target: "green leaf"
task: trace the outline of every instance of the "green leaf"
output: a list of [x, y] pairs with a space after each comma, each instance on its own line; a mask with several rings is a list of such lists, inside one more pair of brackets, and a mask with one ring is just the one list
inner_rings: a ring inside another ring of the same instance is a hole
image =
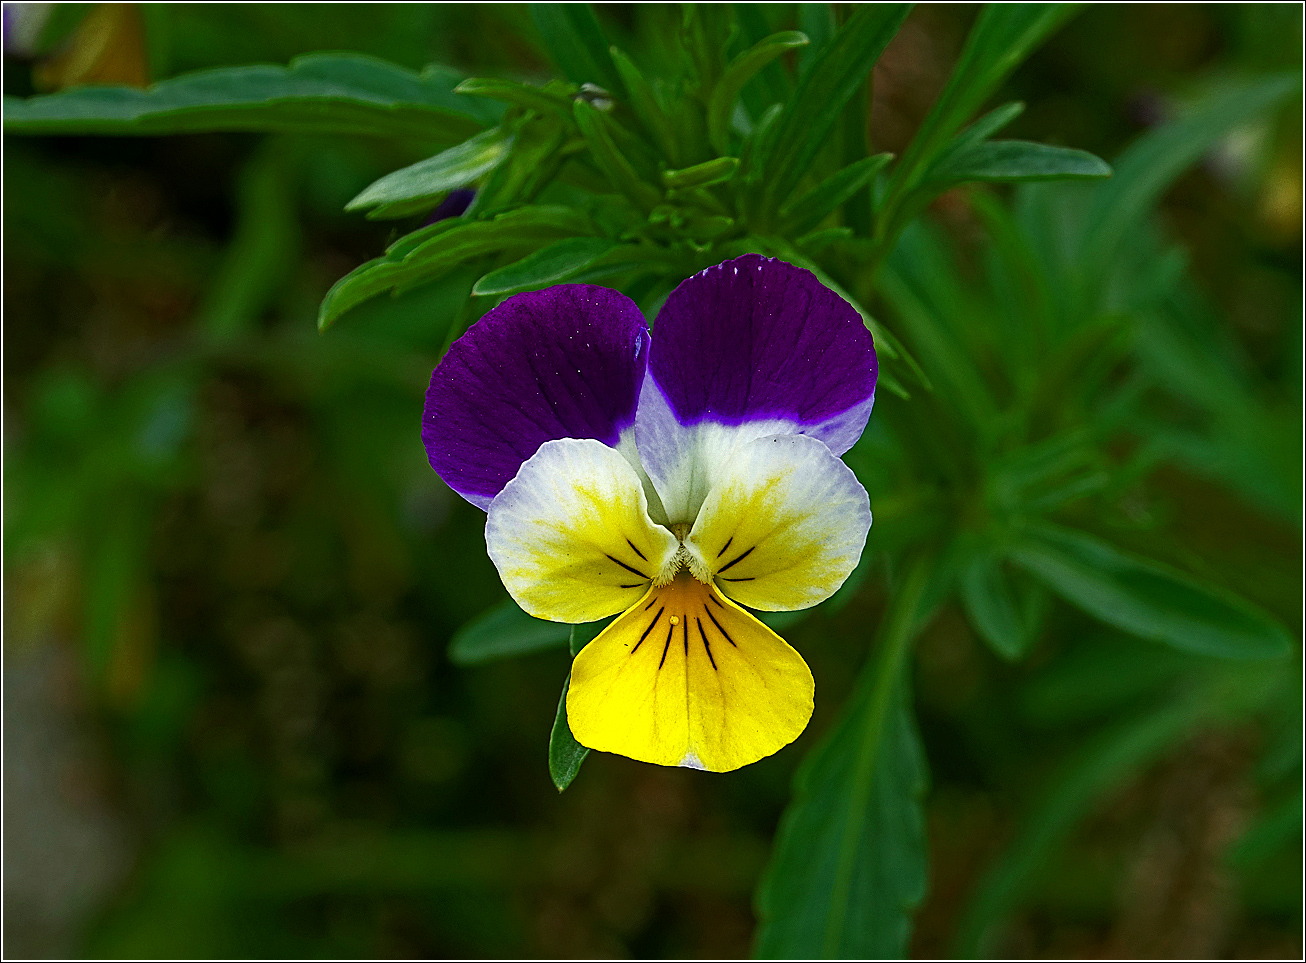
[[200, 71], [158, 83], [146, 89], [89, 86], [27, 99], [4, 97], [4, 128], [7, 133], [153, 135], [211, 131], [267, 131], [411, 137], [427, 141], [462, 140], [496, 121], [499, 112], [490, 105], [454, 93], [438, 75], [421, 77], [395, 65], [360, 54], [317, 54], [298, 57], [287, 67], [256, 65]]
[[1162, 193], [1178, 175], [1197, 161], [1220, 136], [1256, 117], [1302, 87], [1300, 74], [1276, 76], [1242, 84], [1225, 84], [1184, 117], [1143, 136], [1118, 157], [1113, 179], [1096, 190], [1087, 220], [1080, 259], [1099, 271], [1118, 249], [1121, 242], [1138, 228]]
[[368, 262], [343, 277], [328, 291], [319, 310], [319, 329], [324, 330], [347, 310], [368, 299], [389, 291], [401, 291], [433, 280], [476, 257], [505, 252], [525, 254], [555, 240], [592, 233], [593, 226], [582, 212], [569, 207], [546, 205], [533, 205], [502, 214], [492, 220], [470, 221], [460, 219], [440, 222], [415, 232], [392, 245], [385, 255]]
[[553, 113], [569, 118], [571, 111], [571, 98], [557, 91], [507, 80], [488, 78], [467, 78], [454, 89], [456, 93], [488, 98], [544, 113]]
[[593, 640], [614, 621], [615, 616], [593, 622], [577, 624], [571, 627], [569, 647], [571, 655], [575, 657], [587, 644]]
[[498, 165], [507, 154], [512, 142], [512, 135], [500, 127], [495, 127], [443, 152], [390, 174], [376, 181], [350, 201], [345, 208], [348, 212], [385, 204], [387, 217], [401, 217], [424, 211], [434, 206], [437, 199], [448, 191], [471, 184]]
[[266, 138], [239, 174], [236, 196], [236, 229], [196, 317], [199, 324], [214, 341], [229, 341], [249, 332], [283, 291], [300, 254], [300, 214], [296, 207], [294, 178], [300, 169], [292, 147], [283, 138]]
[[786, 31], [774, 34], [760, 41], [734, 58], [726, 68], [716, 85], [709, 100], [707, 118], [709, 140], [713, 147], [722, 155], [729, 153], [729, 123], [736, 102], [746, 84], [765, 66], [788, 51], [809, 44], [808, 38], [800, 32]]
[[572, 734], [567, 720], [566, 701], [570, 677], [569, 672], [564, 683], [550, 738], [548, 757], [550, 775], [555, 786], [560, 793], [565, 790], [575, 778], [590, 750], [577, 742]]
[[1128, 720], [1097, 737], [1067, 761], [1052, 778], [1019, 829], [1014, 840], [984, 876], [965, 910], [951, 955], [962, 958], [983, 958], [1000, 954], [994, 941], [1003, 923], [1019, 905], [1056, 847], [1101, 798], [1215, 718], [1243, 715], [1262, 703], [1283, 676], [1279, 669], [1243, 671], [1246, 675], [1215, 674], [1183, 698]]
[[585, 101], [577, 100], [574, 104], [574, 115], [589, 148], [591, 157], [615, 189], [627, 197], [643, 211], [651, 211], [661, 200], [660, 192], [640, 178], [632, 163], [618, 148], [606, 125], [606, 118]]
[[627, 88], [630, 106], [649, 135], [666, 157], [676, 163], [679, 145], [675, 128], [668, 116], [660, 96], [638, 68], [623, 52], [614, 47], [610, 51], [615, 65]]
[[1011, 101], [999, 106], [973, 122], [958, 134], [953, 143], [954, 147], [969, 147], [988, 139], [1012, 122], [1025, 110], [1025, 104], [1020, 101]]
[[1018, 660], [1026, 654], [1033, 637], [1027, 629], [1017, 600], [1000, 560], [989, 556], [979, 555], [963, 568], [959, 580], [960, 597], [970, 622], [997, 654], [1010, 661]]
[[585, 3], [531, 3], [530, 8], [533, 19], [552, 57], [567, 78], [578, 84], [593, 83], [623, 99], [626, 97], [626, 89], [612, 61], [609, 43], [605, 37], [591, 6]]
[[[549, 753], [549, 766], [551, 777], [559, 792], [564, 791], [574, 779], [590, 750], [576, 742], [567, 722], [566, 699], [570, 677], [569, 672], [564, 684], [550, 740]], [[574, 658], [584, 646], [594, 639], [614, 620], [615, 616], [592, 622], [570, 626], [570, 653]]]
[[615, 242], [602, 238], [579, 237], [567, 239], [545, 247], [514, 263], [486, 274], [474, 286], [472, 293], [477, 296], [509, 294], [537, 289], [546, 285], [565, 281], [589, 267], [602, 255], [613, 249]]
[[449, 660], [459, 666], [476, 665], [503, 658], [564, 646], [570, 637], [570, 625], [531, 618], [510, 597], [480, 616], [463, 625], [453, 636], [448, 651]]
[[874, 177], [894, 156], [889, 153], [880, 153], [855, 162], [837, 172], [797, 199], [789, 202], [780, 209], [781, 233], [791, 236], [804, 234], [814, 229], [828, 214], [841, 206], [869, 184]]
[[1214, 586], [1204, 585], [1168, 566], [1124, 554], [1105, 541], [1075, 530], [1045, 524], [1029, 529], [1010, 552], [1012, 560], [1065, 599], [1104, 622], [1137, 636], [1162, 642], [1185, 652], [1234, 659], [1279, 658], [1291, 652], [1294, 645], [1286, 630], [1265, 613], [1240, 598]]
[[[947, 84], [894, 169], [880, 208], [885, 213], [876, 221], [876, 236], [885, 254], [913, 209], [902, 205], [948, 146], [959, 129], [1022, 61], [1075, 11], [1073, 4], [990, 4], [981, 11]], [[971, 128], [989, 121], [1001, 121], [1004, 114], [990, 114]], [[998, 110], [1010, 111], [1010, 106]]]
[[739, 159], [732, 157], [719, 157], [684, 169], [665, 171], [662, 176], [663, 183], [667, 188], [680, 189], [712, 185], [728, 181], [733, 177], [739, 166]]
[[911, 8], [911, 4], [881, 3], [860, 6], [827, 46], [801, 81], [793, 98], [784, 108], [775, 128], [774, 147], [766, 169], [765, 186], [772, 210], [787, 199], [823, 145], [849, 99], [863, 86], [884, 48], [893, 37]]
[[869, 662], [839, 722], [803, 762], [795, 778], [794, 797], [781, 820], [772, 859], [760, 885], [756, 902], [760, 922], [756, 955], [768, 958], [899, 958], [906, 954], [912, 911], [925, 894], [927, 862], [921, 801], [926, 781], [925, 761], [909, 705], [909, 688], [904, 667], [927, 581], [927, 568], [918, 562], [909, 571], [894, 599], [875, 658]]
[[516, 123], [513, 142], [506, 156], [482, 183], [464, 216], [482, 219], [487, 215], [513, 209], [530, 202], [550, 183], [565, 160], [568, 152], [564, 149], [573, 125], [553, 114], [541, 116], [529, 115]]
[[1085, 151], [1017, 140], [997, 140], [984, 142], [945, 156], [932, 168], [926, 178], [927, 183], [939, 185], [971, 181], [996, 181], [1001, 182], [1104, 178], [1111, 176], [1111, 168], [1097, 156]]

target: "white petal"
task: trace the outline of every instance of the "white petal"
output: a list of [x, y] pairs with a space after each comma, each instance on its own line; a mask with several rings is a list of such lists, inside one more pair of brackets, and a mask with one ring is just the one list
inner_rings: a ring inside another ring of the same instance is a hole
[[693, 570], [712, 577], [722, 592], [741, 604], [762, 610], [797, 610], [813, 605], [834, 594], [859, 561], [871, 522], [868, 494], [852, 472], [824, 443], [803, 435], [774, 435], [739, 446], [716, 478], [686, 542]]
[[487, 550], [510, 594], [525, 611], [539, 618], [572, 623], [593, 621], [625, 610], [640, 598], [679, 548], [670, 531], [650, 521], [642, 481], [623, 454], [594, 439], [560, 439], [544, 443], [488, 506], [486, 534]]
[[721, 478], [728, 477], [730, 461], [739, 447], [761, 437], [798, 432], [802, 426], [783, 419], [748, 421], [738, 425], [727, 425], [705, 420], [693, 425], [683, 425], [671, 409], [662, 391], [652, 379], [646, 377], [640, 396], [636, 427], [639, 457], [660, 499], [669, 524], [692, 524], [709, 492]]

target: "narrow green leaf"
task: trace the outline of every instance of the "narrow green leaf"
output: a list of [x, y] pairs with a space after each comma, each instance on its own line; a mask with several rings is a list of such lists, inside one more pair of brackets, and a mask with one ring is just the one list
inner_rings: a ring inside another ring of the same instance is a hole
[[205, 332], [216, 341], [226, 341], [250, 332], [283, 290], [298, 258], [301, 241], [299, 212], [296, 207], [294, 179], [298, 168], [284, 138], [267, 138], [239, 174], [236, 198], [236, 229], [196, 317]]
[[[786, 102], [794, 85], [790, 74], [778, 61], [773, 61], [761, 69], [744, 88], [743, 96], [753, 120], [758, 119], [768, 105]], [[755, 3], [737, 3], [733, 6], [741, 32], [739, 39], [741, 46], [756, 44], [771, 34], [772, 29], [763, 10], [763, 5]]]
[[[949, 80], [894, 169], [881, 206], [885, 214], [876, 221], [877, 238], [885, 254], [905, 221], [901, 205], [948, 146], [959, 129], [1022, 61], [1076, 10], [1071, 4], [990, 4], [980, 12]], [[975, 125], [1003, 117], [990, 114]]]
[[1025, 110], [1025, 104], [1020, 101], [1012, 101], [1001, 105], [973, 122], [960, 132], [953, 142], [954, 146], [968, 147], [988, 139], [1012, 122]]
[[1125, 721], [1095, 738], [1055, 773], [1011, 843], [981, 880], [963, 915], [951, 956], [963, 958], [983, 958], [1001, 955], [994, 941], [1002, 926], [1023, 899], [1050, 855], [1095, 803], [1149, 763], [1163, 756], [1212, 719], [1242, 715], [1264, 702], [1282, 678], [1282, 672], [1248, 669], [1236, 676], [1223, 671], [1207, 679], [1184, 698]]
[[630, 106], [650, 136], [666, 157], [676, 162], [679, 145], [675, 128], [667, 114], [661, 98], [636, 65], [621, 51], [614, 47], [610, 51], [617, 70], [621, 76], [628, 92]]
[[531, 3], [530, 8], [533, 19], [552, 57], [567, 78], [578, 84], [593, 83], [623, 99], [626, 97], [626, 89], [612, 61], [609, 42], [605, 37], [591, 6], [586, 3]]
[[211, 131], [267, 131], [411, 137], [429, 141], [461, 140], [496, 122], [500, 111], [492, 105], [456, 94], [438, 73], [424, 78], [387, 62], [359, 54], [318, 54], [297, 57], [288, 67], [261, 65], [221, 68], [196, 72], [160, 82], [146, 89], [89, 86], [26, 99], [4, 97], [4, 128], [7, 133], [153, 135]]
[[510, 597], [461, 627], [453, 636], [448, 651], [449, 660], [459, 666], [476, 665], [503, 658], [565, 646], [570, 636], [570, 625], [531, 618]]
[[569, 672], [564, 683], [550, 738], [548, 757], [549, 770], [552, 781], [559, 792], [563, 791], [573, 782], [590, 750], [577, 742], [572, 734], [567, 720], [566, 701], [570, 677]]
[[989, 556], [979, 555], [961, 570], [959, 581], [960, 596], [965, 610], [972, 625], [999, 656], [1011, 661], [1018, 660], [1025, 655], [1032, 640], [1023, 620], [1018, 603], [1000, 560]]
[[1114, 178], [1096, 190], [1085, 228], [1080, 259], [1099, 272], [1118, 249], [1121, 241], [1135, 231], [1152, 209], [1156, 201], [1176, 177], [1198, 160], [1218, 138], [1239, 125], [1250, 121], [1301, 88], [1301, 74], [1275, 76], [1241, 84], [1225, 84], [1184, 117], [1142, 136], [1117, 159]]
[[799, 3], [798, 8], [798, 26], [811, 40], [811, 46], [800, 51], [797, 58], [797, 73], [800, 78], [806, 74], [819, 57], [820, 53], [833, 37], [838, 29], [833, 4], [828, 3]]
[[678, 189], [706, 186], [726, 182], [733, 177], [739, 166], [739, 159], [732, 157], [719, 157], [684, 169], [665, 171], [662, 176], [663, 183], [667, 188]]
[[1221, 589], [1201, 583], [1168, 566], [1127, 555], [1106, 542], [1082, 532], [1044, 524], [1028, 530], [1010, 554], [1013, 560], [1054, 592], [1100, 620], [1140, 637], [1162, 642], [1185, 652], [1234, 659], [1280, 658], [1292, 651], [1293, 643], [1286, 630], [1266, 614], [1249, 603]]
[[571, 99], [560, 92], [513, 81], [491, 78], [468, 78], [454, 88], [456, 93], [492, 99], [545, 113], [553, 113], [570, 118]]
[[729, 123], [736, 102], [746, 84], [765, 66], [788, 51], [808, 44], [808, 39], [804, 34], [794, 31], [785, 31], [768, 37], [736, 56], [726, 68], [715, 87], [709, 100], [707, 119], [709, 139], [713, 147], [722, 155], [729, 153]]
[[615, 616], [592, 622], [573, 625], [571, 629], [569, 646], [571, 655], [575, 657], [587, 644], [596, 638], [614, 621]]
[[527, 116], [515, 124], [515, 135], [507, 155], [484, 180], [464, 216], [481, 219], [490, 214], [511, 210], [531, 201], [551, 182], [566, 158], [565, 146], [572, 129], [568, 122], [554, 114]]
[[1085, 151], [1017, 140], [997, 140], [984, 142], [944, 157], [930, 171], [926, 178], [927, 183], [939, 185], [971, 181], [996, 181], [1001, 182], [1104, 178], [1111, 176], [1111, 168], [1097, 156]]
[[472, 293], [479, 296], [508, 294], [537, 289], [546, 285], [565, 281], [589, 267], [602, 255], [615, 247], [614, 242], [603, 238], [580, 237], [565, 239], [534, 252], [521, 260], [486, 274], [474, 286]]
[[487, 254], [518, 251], [523, 255], [552, 241], [592, 233], [593, 226], [584, 214], [570, 207], [547, 205], [533, 205], [502, 214], [492, 220], [441, 222], [418, 231], [392, 245], [385, 255], [365, 263], [342, 278], [328, 291], [319, 310], [319, 329], [324, 330], [347, 310], [368, 299], [389, 291], [398, 291], [431, 281], [472, 259]]
[[904, 668], [928, 580], [928, 569], [919, 562], [912, 566], [894, 598], [876, 654], [866, 668], [837, 725], [805, 759], [796, 775], [793, 800], [782, 818], [772, 858], [755, 899], [760, 922], [756, 955], [767, 958], [898, 958], [905, 955], [910, 934], [912, 911], [924, 895], [927, 863], [921, 802], [926, 780], [925, 760], [909, 705], [909, 688]]
[[619, 150], [600, 113], [584, 100], [577, 100], [574, 105], [574, 116], [590, 150], [591, 157], [616, 190], [622, 193], [645, 212], [651, 211], [661, 200], [659, 192], [640, 178], [630, 160]]
[[825, 48], [800, 82], [793, 98], [785, 107], [776, 125], [775, 146], [767, 167], [766, 190], [773, 210], [788, 199], [798, 181], [806, 172], [837, 121], [845, 104], [866, 82], [871, 70], [911, 9], [911, 4], [881, 3], [860, 6]]
[[512, 143], [512, 135], [500, 127], [495, 127], [443, 152], [380, 178], [346, 204], [345, 210], [352, 211], [383, 205], [388, 207], [388, 216], [397, 217], [419, 212], [431, 208], [440, 196], [451, 190], [471, 184], [498, 165], [508, 153]]
[[781, 233], [791, 236], [803, 234], [815, 228], [828, 214], [837, 209], [859, 192], [867, 187], [875, 176], [894, 156], [889, 153], [881, 153], [862, 159], [843, 168], [800, 197], [785, 204], [780, 210], [781, 224]]

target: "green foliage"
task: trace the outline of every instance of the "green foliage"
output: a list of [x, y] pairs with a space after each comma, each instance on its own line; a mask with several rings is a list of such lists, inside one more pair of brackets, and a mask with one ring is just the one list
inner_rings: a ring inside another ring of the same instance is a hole
[[757, 954], [764, 958], [894, 958], [906, 955], [913, 911], [924, 895], [927, 860], [920, 802], [925, 790], [925, 762], [908, 701], [904, 660], [919, 624], [928, 571], [918, 559], [899, 585], [876, 652], [831, 734], [806, 757], [795, 778], [794, 796], [777, 833], [775, 853], [757, 894], [757, 906], [762, 925], [757, 938]]
[[430, 142], [463, 137], [494, 121], [494, 112], [452, 91], [458, 75], [440, 68], [420, 76], [383, 61], [359, 55], [315, 54], [297, 58], [289, 67], [255, 66], [214, 69], [164, 81], [145, 91], [108, 87], [85, 87], [29, 100], [5, 97], [4, 122], [6, 132], [36, 134], [81, 133], [128, 135], [151, 135], [203, 131], [259, 131], [361, 135], [409, 138]]
[[474, 665], [502, 658], [563, 646], [570, 638], [570, 627], [534, 618], [526, 614], [511, 599], [507, 599], [481, 616], [463, 625], [453, 637], [449, 647], [449, 659], [457, 665]]
[[[982, 9], [911, 139], [884, 143], [870, 88], [874, 69], [888, 74], [909, 4], [636, 6], [617, 13], [580, 4], [534, 4], [526, 9], [392, 10], [376, 17], [400, 25], [374, 43], [405, 66], [362, 53], [308, 53], [283, 66], [231, 65], [351, 27], [318, 10], [318, 28], [273, 4], [227, 14], [159, 8], [151, 14], [149, 61], [208, 67], [139, 90], [90, 86], [5, 102], [7, 253], [42, 282], [73, 273], [97, 293], [149, 287], [155, 303], [189, 305], [147, 361], [18, 353], [35, 372], [17, 394], [23, 430], [6, 457], [6, 564], [53, 599], [60, 583], [39, 565], [65, 566], [89, 682], [142, 744], [177, 747], [206, 688], [197, 682], [203, 645], [153, 658], [159, 611], [184, 611], [176, 568], [235, 571], [203, 627], [242, 652], [322, 610], [404, 611], [461, 671], [412, 685], [463, 687], [403, 736], [374, 721], [372, 739], [407, 747], [384, 765], [414, 778], [384, 820], [426, 820], [463, 760], [450, 713], [487, 733], [476, 775], [495, 804], [543, 778], [541, 728], [564, 675], [546, 756], [553, 787], [566, 790], [589, 755], [567, 728], [564, 641], [572, 657], [607, 624], [565, 627], [531, 618], [503, 596], [481, 543], [480, 517], [435, 483], [415, 438], [421, 391], [438, 356], [475, 319], [508, 295], [569, 281], [607, 284], [630, 295], [650, 317], [677, 283], [701, 268], [752, 250], [804, 266], [853, 305], [875, 337], [884, 389], [868, 432], [846, 458], [871, 493], [876, 519], [861, 565], [836, 596], [811, 612], [767, 615], [812, 661], [818, 680], [818, 719], [786, 805], [782, 786], [800, 748], [709, 785], [758, 800], [758, 825], [779, 825], [769, 862], [741, 860], [744, 890], [759, 876], [757, 953], [770, 957], [900, 957], [912, 950], [913, 915], [927, 894], [926, 766], [1022, 812], [966, 897], [951, 948], [965, 955], [1003, 955], [1006, 935], [1079, 824], [1110, 794], [1199, 734], [1235, 724], [1265, 735], [1255, 771], [1264, 804], [1227, 857], [1249, 893], [1293, 845], [1301, 811], [1298, 663], [1296, 542], [1300, 535], [1300, 366], [1300, 300], [1264, 309], [1289, 318], [1282, 341], [1253, 355], [1213, 302], [1212, 270], [1172, 242], [1157, 206], [1214, 146], [1290, 107], [1301, 78], [1277, 73], [1218, 79], [1107, 163], [1083, 149], [994, 136], [1020, 120], [1037, 137], [1049, 113], [994, 99], [1021, 92], [1020, 68], [1076, 11], [1072, 5], [995, 4]], [[461, 830], [327, 842], [273, 858], [190, 826], [162, 845], [133, 902], [104, 932], [100, 949], [169, 957], [185, 942], [157, 921], [177, 915], [205, 955], [367, 955], [341, 943], [224, 943], [222, 920], [241, 917], [254, 896], [283, 908], [334, 897], [510, 885], [519, 862], [563, 872], [528, 846]], [[234, 160], [233, 229], [225, 247], [100, 239], [87, 220], [96, 195], [80, 175], [46, 171], [13, 134], [158, 135], [224, 131], [272, 133]], [[234, 416], [217, 402], [237, 382], [264, 386], [263, 417], [306, 421], [301, 490], [220, 553], [197, 540], [189, 562], [159, 562], [161, 521], [241, 499], [240, 449], [222, 440]], [[220, 744], [201, 794], [229, 825], [248, 826], [257, 807], [291, 813], [311, 791], [292, 784], [273, 806], [249, 759], [227, 759]], [[422, 62], [408, 29], [420, 19], [466, 16], [497, 26], [466, 72]], [[981, 668], [975, 707], [947, 717], [912, 658], [941, 638]], [[477, 191], [463, 216], [418, 224], [451, 189]], [[1266, 271], [1292, 275], [1260, 240], [1244, 306]], [[428, 713], [422, 694], [376, 697], [384, 712]], [[386, 633], [348, 623], [336, 635], [380, 647]], [[276, 544], [303, 543], [275, 589]], [[839, 711], [821, 710], [862, 662], [862, 671]], [[361, 684], [352, 676], [321, 688], [343, 703]], [[277, 702], [275, 664], [255, 704]], [[13, 304], [52, 303], [40, 284]], [[335, 572], [334, 588], [313, 588], [318, 568]], [[1184, 500], [1198, 484], [1212, 487], [1197, 509]], [[83, 11], [61, 11], [61, 37]], [[486, 694], [516, 678], [515, 697]], [[504, 928], [472, 911], [485, 933]]]
[[1103, 541], [1069, 529], [1046, 527], [1030, 531], [1012, 550], [1013, 559], [1059, 595], [1107, 623], [1144, 638], [1151, 638], [1192, 653], [1230, 658], [1264, 659], [1286, 656], [1293, 643], [1285, 630], [1262, 612], [1235, 597], [1218, 592], [1161, 565], [1125, 555]]

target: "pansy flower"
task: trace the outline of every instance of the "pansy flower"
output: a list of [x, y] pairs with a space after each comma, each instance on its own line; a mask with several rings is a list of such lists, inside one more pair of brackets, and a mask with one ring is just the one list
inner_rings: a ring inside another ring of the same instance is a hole
[[867, 492], [839, 457], [861, 436], [873, 405], [877, 366], [872, 339], [854, 308], [809, 273], [781, 261], [748, 254], [691, 276], [670, 295], [650, 332], [637, 306], [618, 291], [572, 283], [509, 298], [474, 324], [434, 370], [424, 408], [423, 437], [432, 466], [455, 491], [487, 512], [486, 547], [508, 591], [525, 612], [542, 619], [576, 624], [619, 616], [574, 658], [566, 704], [569, 725], [579, 744], [652, 763], [727, 772], [774, 753], [802, 733], [812, 713], [814, 685], [810, 669], [794, 649], [746, 610], [802, 610], [831, 596], [858, 563], [871, 521]]

